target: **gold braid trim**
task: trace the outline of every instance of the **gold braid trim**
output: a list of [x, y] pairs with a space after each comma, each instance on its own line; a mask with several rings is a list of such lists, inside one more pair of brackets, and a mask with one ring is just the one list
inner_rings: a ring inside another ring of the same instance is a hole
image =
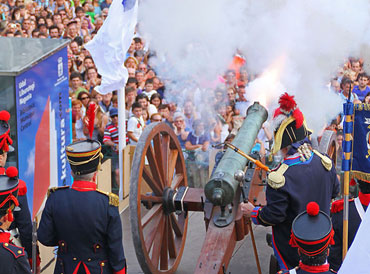
[[363, 172], [359, 171], [356, 171], [352, 170], [351, 173], [351, 177], [355, 177], [357, 179], [368, 181], [370, 181], [370, 174], [368, 173]]
[[316, 150], [313, 150], [313, 151], [317, 156], [321, 158], [322, 165], [329, 171], [332, 169], [332, 162], [330, 158], [326, 156], [321, 154], [321, 153]]
[[96, 191], [107, 196], [108, 196], [109, 200], [109, 204], [114, 206], [117, 207], [119, 206], [119, 197], [115, 194], [110, 192], [106, 192], [98, 189], [96, 189]]
[[99, 151], [101, 150], [97, 150], [95, 154], [90, 158], [84, 161], [78, 162], [74, 161], [67, 157], [70, 164], [76, 166], [85, 164], [89, 163], [89, 162], [94, 160], [99, 157], [102, 159], [103, 158], [103, 154]]
[[270, 172], [270, 174], [268, 176], [268, 184], [271, 188], [276, 189], [278, 189], [284, 186], [285, 184], [285, 179], [284, 174], [289, 167], [287, 164], [284, 163], [280, 165], [280, 166], [276, 171]]
[[[284, 132], [288, 125], [294, 121], [295, 121], [294, 117], [293, 116], [289, 116], [288, 118], [283, 121], [280, 125], [278, 129], [274, 135], [274, 144], [271, 152], [273, 155], [277, 153], [281, 148], [282, 140]], [[306, 122], [304, 118], [303, 125], [301, 126], [303, 126], [306, 133], [308, 129], [310, 132], [314, 132], [312, 130], [308, 128]], [[289, 133], [287, 132], [290, 138], [292, 139]], [[306, 136], [308, 136], [307, 133]]]
[[67, 185], [65, 186], [55, 187], [49, 188], [47, 193], [47, 197], [49, 197], [51, 193], [53, 193], [58, 190], [62, 189], [66, 189], [70, 187]]

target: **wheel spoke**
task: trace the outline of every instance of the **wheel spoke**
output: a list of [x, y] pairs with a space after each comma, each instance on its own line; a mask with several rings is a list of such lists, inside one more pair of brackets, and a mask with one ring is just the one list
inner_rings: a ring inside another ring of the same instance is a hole
[[154, 265], [155, 269], [158, 269], [159, 260], [161, 252], [161, 248], [163, 237], [164, 224], [165, 220], [162, 218], [159, 223], [157, 232], [156, 233], [152, 250], [152, 260], [151, 260]]
[[[167, 182], [170, 184], [172, 182], [174, 173], [175, 172], [176, 164], [178, 156], [178, 150], [171, 150], [170, 152], [168, 164], [168, 177]], [[170, 186], [169, 184], [168, 186]]]
[[169, 254], [170, 258], [176, 258], [177, 256], [177, 249], [176, 249], [174, 237], [173, 232], [172, 222], [170, 221], [168, 216], [167, 215], [168, 220], [167, 221], [168, 227], [167, 231], [168, 237], [168, 246]]
[[[183, 235], [183, 226], [180, 225], [178, 221], [174, 215], [175, 214], [171, 214], [170, 217], [173, 230], [175, 233], [177, 237], [182, 237]], [[181, 217], [183, 213], [180, 216], [179, 214], [179, 218]]]
[[164, 181], [164, 178], [166, 178], [165, 167], [165, 158], [164, 152], [162, 146], [162, 138], [163, 138], [159, 132], [158, 134], [154, 136], [153, 141], [155, 157], [158, 160], [156, 161], [157, 167], [157, 172], [158, 170], [161, 177], [161, 183], [163, 183], [163, 187], [166, 185]]
[[168, 268], [168, 223], [168, 218], [165, 218], [164, 231], [163, 239], [161, 247], [160, 262], [160, 269], [163, 270], [167, 270]]
[[142, 175], [144, 179], [148, 185], [153, 191], [156, 194], [154, 195], [161, 196], [162, 194], [162, 190], [160, 185], [152, 176], [149, 170], [144, 165]]
[[151, 172], [152, 172], [153, 176], [161, 185], [161, 189], [163, 189], [165, 185], [164, 186], [164, 181], [163, 179], [161, 170], [163, 170], [162, 166], [163, 166], [161, 162], [162, 160], [161, 152], [159, 152], [155, 151], [151, 145], [149, 145], [146, 156], [147, 156]]
[[162, 218], [163, 218], [163, 214], [159, 214], [155, 215], [146, 227], [145, 227], [143, 231], [145, 248], [146, 248], [147, 252], [149, 252], [151, 248], [156, 235], [159, 228], [159, 224]]
[[178, 158], [177, 157], [176, 166], [176, 173], [186, 173], [186, 168], [185, 170], [184, 164], [181, 160], [180, 154]]
[[178, 188], [183, 180], [184, 176], [183, 178], [183, 174], [176, 174], [172, 181], [171, 185], [171, 189], [175, 190], [176, 189]]
[[161, 215], [163, 209], [162, 208], [162, 204], [156, 204], [148, 211], [146, 215], [142, 217], [141, 221], [141, 225], [144, 229], [149, 222], [156, 216]]
[[141, 201], [144, 201], [156, 203], [162, 203], [163, 200], [162, 197], [155, 196], [151, 195], [145, 195], [141, 194], [140, 197]]
[[165, 180], [165, 185], [168, 186], [169, 180], [168, 181], [169, 168], [169, 164], [170, 142], [170, 138], [169, 134], [164, 134], [164, 132], [161, 136], [161, 148], [163, 159], [163, 171], [164, 169], [163, 177]]

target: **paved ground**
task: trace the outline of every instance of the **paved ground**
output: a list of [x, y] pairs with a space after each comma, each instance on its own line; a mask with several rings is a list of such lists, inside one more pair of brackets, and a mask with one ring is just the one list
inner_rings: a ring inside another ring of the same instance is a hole
[[[193, 212], [190, 214], [188, 231], [184, 253], [178, 269], [176, 273], [181, 274], [193, 273], [205, 236], [205, 230], [203, 218], [203, 213]], [[258, 273], [253, 251], [252, 243], [249, 234], [243, 241], [238, 242], [234, 251], [227, 273], [242, 273], [253, 274]], [[128, 265], [128, 273], [130, 274], [143, 273], [137, 261], [131, 235], [131, 232], [129, 218], [129, 209], [127, 209], [121, 214], [122, 218], [124, 238], [124, 247]], [[264, 274], [268, 273], [268, 269], [270, 257], [272, 249], [266, 245], [265, 236], [271, 229], [260, 226], [256, 226], [254, 229], [254, 233], [262, 270]]]

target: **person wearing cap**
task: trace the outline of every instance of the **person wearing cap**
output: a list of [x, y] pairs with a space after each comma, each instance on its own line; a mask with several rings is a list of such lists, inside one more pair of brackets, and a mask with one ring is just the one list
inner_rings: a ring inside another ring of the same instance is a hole
[[[358, 179], [357, 181], [359, 188], [359, 193], [357, 198], [349, 200], [348, 219], [348, 248], [351, 247], [353, 241], [367, 209], [370, 201], [370, 181]], [[335, 271], [338, 271], [342, 263], [343, 239], [343, 216], [344, 200], [340, 199], [332, 203], [331, 211], [332, 215], [332, 220], [333, 226], [335, 233], [334, 239], [336, 243], [330, 249], [330, 254], [328, 260], [332, 269]]]
[[114, 155], [112, 155], [112, 169], [113, 169], [115, 173], [115, 177], [116, 187], [118, 187], [119, 177], [119, 163], [118, 159], [119, 145], [119, 141], [118, 120], [118, 109], [116, 108], [111, 108], [109, 112], [111, 120], [111, 121], [106, 127], [104, 132], [103, 143], [111, 147], [114, 153]]
[[[11, 233], [13, 242], [20, 246], [24, 247], [27, 253], [29, 262], [32, 268], [32, 221], [31, 216], [28, 205], [27, 195], [27, 187], [24, 181], [19, 179], [18, 192], [19, 210], [14, 212], [14, 220], [8, 229]], [[14, 151], [14, 147], [11, 145], [13, 142], [9, 135], [10, 131], [10, 127], [8, 122], [10, 118], [10, 114], [6, 110], [0, 111], [0, 175], [5, 175], [5, 167], [7, 159], [7, 154]], [[37, 249], [37, 259], [36, 263], [38, 274], [40, 271], [40, 260], [38, 248]]]
[[274, 131], [274, 144], [272, 150], [273, 155], [280, 151], [283, 159], [279, 166], [268, 175], [268, 184], [266, 190], [266, 199], [267, 203], [265, 207], [255, 207], [250, 203], [242, 203], [242, 210], [247, 217], [251, 216], [253, 223], [265, 226], [272, 226], [272, 235], [273, 239], [272, 244], [278, 264], [278, 268], [286, 270], [296, 266], [299, 262], [297, 249], [289, 245], [290, 232], [293, 220], [297, 215], [305, 210], [305, 207], [309, 201], [314, 201], [318, 203], [323, 212], [330, 214], [330, 205], [331, 199], [335, 198], [339, 191], [339, 182], [336, 175], [335, 167], [329, 157], [317, 151], [312, 149], [309, 139], [310, 132], [305, 122], [303, 114], [299, 109], [293, 97], [285, 93], [280, 97], [279, 101], [280, 107], [275, 111], [272, 123], [276, 128]]
[[10, 242], [11, 233], [6, 232], [9, 228], [14, 219], [13, 210], [18, 209], [19, 203], [17, 199], [18, 193], [18, 179], [17, 177], [18, 173], [17, 169], [13, 167], [9, 167], [6, 172], [7, 175], [0, 175], [0, 274], [27, 274], [31, 273], [30, 265], [27, 260], [27, 255], [23, 247], [19, 247]]
[[121, 220], [118, 210], [119, 200], [117, 195], [97, 190], [96, 179], [102, 156], [100, 142], [91, 139], [75, 142], [66, 147], [66, 152], [71, 168], [74, 181], [71, 187], [66, 186], [51, 188], [42, 215], [38, 231], [38, 241], [47, 246], [58, 246], [58, 250], [54, 273], [85, 273], [96, 274], [100, 273], [113, 274], [126, 274], [126, 261], [123, 248]]
[[320, 210], [319, 205], [315, 202], [311, 202], [307, 204], [306, 211], [302, 212], [293, 220], [292, 227], [291, 238], [289, 242], [291, 246], [298, 248], [299, 259], [299, 265], [291, 270], [279, 271], [278, 274], [296, 274], [319, 273], [326, 273], [324, 274], [334, 273], [327, 262], [327, 257], [329, 253], [329, 245], [334, 244], [333, 238], [334, 236], [334, 232], [331, 220], [328, 214]]

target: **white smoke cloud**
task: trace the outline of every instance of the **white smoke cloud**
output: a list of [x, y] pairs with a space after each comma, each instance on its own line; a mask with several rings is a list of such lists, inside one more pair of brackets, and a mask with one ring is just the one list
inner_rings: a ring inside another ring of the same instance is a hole
[[[217, 76], [225, 71], [236, 49], [240, 49], [246, 56], [249, 70], [254, 73], [261, 73], [277, 59], [281, 56], [285, 55], [285, 63], [279, 83], [290, 93], [295, 95], [298, 104], [305, 115], [309, 125], [317, 132], [324, 123], [341, 111], [342, 106], [339, 97], [327, 91], [326, 84], [348, 56], [364, 57], [369, 65], [370, 57], [368, 50], [370, 42], [368, 27], [370, 23], [369, 0], [347, 1], [314, 0], [308, 1], [286, 0], [250, 0], [218, 1], [204, 0], [200, 1], [192, 0], [160, 0], [152, 1], [146, 0], [141, 3], [139, 12], [142, 31], [145, 37], [149, 37], [150, 46], [157, 52], [158, 56], [153, 62], [160, 76], [176, 81], [177, 86], [172, 89], [181, 89], [185, 86], [189, 87], [189, 78], [192, 85], [214, 87]], [[271, 91], [268, 95], [270, 102], [276, 102], [279, 94]]]

